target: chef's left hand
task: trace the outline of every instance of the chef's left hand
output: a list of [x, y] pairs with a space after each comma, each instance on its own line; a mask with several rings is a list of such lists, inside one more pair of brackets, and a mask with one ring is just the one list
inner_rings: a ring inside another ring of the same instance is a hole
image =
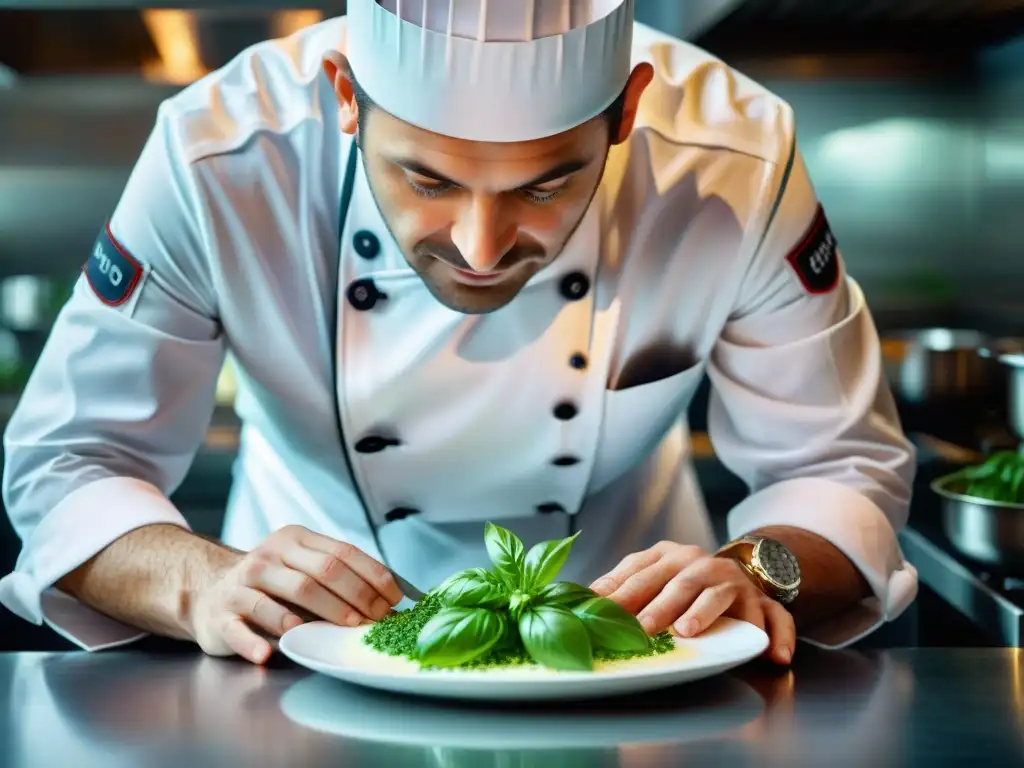
[[610, 598], [637, 616], [650, 636], [670, 628], [681, 637], [693, 637], [706, 629], [722, 615], [751, 623], [765, 631], [771, 640], [767, 654], [776, 663], [789, 664], [795, 648], [796, 632], [793, 616], [780, 603], [765, 596], [745, 574], [738, 563], [730, 559], [714, 557], [698, 547], [662, 542], [649, 549], [626, 557], [610, 572], [593, 583], [590, 588], [599, 595]]

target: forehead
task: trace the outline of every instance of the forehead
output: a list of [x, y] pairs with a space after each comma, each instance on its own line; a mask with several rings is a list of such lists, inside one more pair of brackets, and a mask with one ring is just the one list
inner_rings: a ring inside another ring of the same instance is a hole
[[602, 135], [598, 118], [564, 133], [531, 141], [510, 143], [470, 141], [443, 136], [411, 125], [379, 110], [372, 110], [367, 130], [375, 149], [389, 155], [415, 158], [427, 164], [470, 164], [495, 168], [505, 165], [542, 168], [585, 153], [590, 155]]

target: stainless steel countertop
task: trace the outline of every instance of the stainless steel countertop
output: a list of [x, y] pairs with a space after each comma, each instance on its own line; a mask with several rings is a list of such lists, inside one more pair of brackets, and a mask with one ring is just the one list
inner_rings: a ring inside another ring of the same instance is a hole
[[528, 766], [654, 768], [679, 765], [766, 766], [943, 766], [966, 760], [998, 766], [1024, 765], [1024, 652], [1014, 649], [921, 649], [883, 652], [821, 651], [801, 645], [791, 671], [755, 663], [733, 673], [644, 697], [581, 705], [495, 708], [402, 698], [352, 687], [293, 666], [276, 656], [267, 669], [185, 651], [131, 650], [85, 654], [0, 654], [0, 695], [7, 703], [0, 721], [0, 765], [11, 768], [115, 766], [356, 766], [463, 768]]

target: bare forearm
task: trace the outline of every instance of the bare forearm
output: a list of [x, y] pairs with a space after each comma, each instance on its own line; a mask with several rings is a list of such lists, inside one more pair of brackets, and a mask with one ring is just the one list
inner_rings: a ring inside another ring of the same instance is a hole
[[799, 630], [803, 630], [846, 611], [863, 599], [871, 595], [871, 589], [858, 569], [843, 553], [830, 542], [820, 536], [798, 528], [783, 526], [774, 526], [758, 530], [756, 534], [779, 541], [791, 550], [797, 558], [801, 568], [801, 582], [799, 596], [787, 607], [793, 615]]
[[239, 555], [233, 551], [174, 525], [150, 525], [131, 531], [113, 542], [94, 557], [60, 580], [56, 586], [91, 607], [115, 619], [155, 634], [182, 639], [190, 638], [187, 625], [191, 597], [199, 587], [215, 578], [216, 574], [237, 561]]

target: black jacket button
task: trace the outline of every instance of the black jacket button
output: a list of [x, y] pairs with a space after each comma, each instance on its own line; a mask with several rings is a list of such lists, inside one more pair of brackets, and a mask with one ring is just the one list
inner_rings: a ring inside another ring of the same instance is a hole
[[573, 419], [578, 414], [578, 410], [574, 404], [568, 402], [564, 402], [559, 404], [555, 407], [553, 412], [555, 417], [560, 420], [565, 421]]
[[552, 462], [555, 466], [564, 467], [572, 466], [580, 463], [580, 459], [576, 457], [567, 455], [556, 457]]
[[581, 370], [586, 369], [588, 363], [586, 357], [581, 353], [575, 353], [570, 358], [570, 364], [574, 369]]
[[360, 311], [367, 311], [373, 308], [379, 300], [386, 299], [386, 295], [378, 290], [373, 281], [369, 279], [360, 279], [352, 283], [348, 288], [346, 294], [351, 305], [356, 309]]
[[361, 439], [354, 445], [357, 452], [367, 454], [378, 453], [389, 447], [397, 446], [401, 444], [399, 440], [377, 436], [368, 436]]
[[405, 507], [399, 507], [387, 512], [384, 519], [388, 522], [392, 522], [403, 519], [412, 515], [419, 514], [419, 510]]
[[553, 502], [537, 505], [537, 512], [541, 514], [548, 514], [563, 513], [567, 510], [561, 505]]
[[379, 240], [373, 232], [366, 230], [361, 230], [356, 232], [353, 238], [353, 247], [358, 255], [365, 259], [372, 259], [378, 256], [381, 250]]
[[563, 278], [560, 285], [560, 293], [567, 299], [573, 301], [579, 300], [586, 296], [590, 286], [590, 282], [587, 276], [581, 272], [572, 272]]

